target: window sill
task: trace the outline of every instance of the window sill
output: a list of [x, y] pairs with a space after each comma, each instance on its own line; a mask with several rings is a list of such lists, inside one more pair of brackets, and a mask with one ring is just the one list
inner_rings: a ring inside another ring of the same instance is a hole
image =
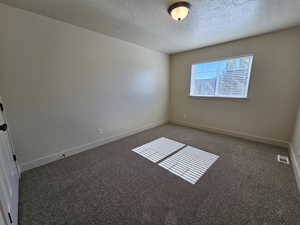
[[238, 97], [222, 96], [201, 96], [189, 95], [187, 96], [193, 98], [208, 99], [221, 99], [236, 100], [249, 100], [249, 97]]

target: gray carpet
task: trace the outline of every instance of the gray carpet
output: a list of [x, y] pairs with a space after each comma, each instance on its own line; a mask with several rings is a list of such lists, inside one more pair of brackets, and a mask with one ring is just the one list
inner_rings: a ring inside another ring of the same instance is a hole
[[[291, 166], [278, 163], [275, 159], [277, 153], [287, 154], [285, 149], [248, 141], [227, 136], [204, 132], [189, 128], [168, 124], [113, 142], [83, 153], [25, 172], [21, 178], [20, 201], [20, 225], [191, 225], [287, 225], [300, 224], [300, 198]], [[195, 186], [187, 182], [130, 150], [141, 145], [162, 136], [167, 137], [196, 147], [209, 152], [219, 155], [220, 157]]]

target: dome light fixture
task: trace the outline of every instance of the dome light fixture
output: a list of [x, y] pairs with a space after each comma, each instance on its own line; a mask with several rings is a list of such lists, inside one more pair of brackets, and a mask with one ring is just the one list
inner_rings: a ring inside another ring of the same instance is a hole
[[187, 2], [183, 1], [181, 1], [173, 4], [168, 8], [168, 12], [174, 20], [179, 21], [183, 20], [184, 18], [188, 16], [190, 8], [191, 8], [191, 4]]

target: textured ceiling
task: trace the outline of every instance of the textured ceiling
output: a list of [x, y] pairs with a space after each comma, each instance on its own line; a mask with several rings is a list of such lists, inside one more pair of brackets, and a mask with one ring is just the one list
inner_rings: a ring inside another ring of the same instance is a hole
[[190, 0], [192, 7], [189, 17], [181, 22], [174, 21], [167, 13], [167, 6], [176, 1], [164, 0], [0, 0], [0, 2], [47, 16], [111, 36], [143, 46], [163, 52], [172, 53], [188, 50], [260, 34], [285, 28], [294, 26], [300, 24], [300, 0]]

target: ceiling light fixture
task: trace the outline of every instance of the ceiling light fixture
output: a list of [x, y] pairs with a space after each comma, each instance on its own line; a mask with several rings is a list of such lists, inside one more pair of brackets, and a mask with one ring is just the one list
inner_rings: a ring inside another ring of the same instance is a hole
[[181, 1], [182, 2], [177, 2], [168, 7], [168, 12], [174, 20], [179, 21], [183, 20], [189, 13], [190, 7], [191, 9], [191, 4], [187, 2]]

